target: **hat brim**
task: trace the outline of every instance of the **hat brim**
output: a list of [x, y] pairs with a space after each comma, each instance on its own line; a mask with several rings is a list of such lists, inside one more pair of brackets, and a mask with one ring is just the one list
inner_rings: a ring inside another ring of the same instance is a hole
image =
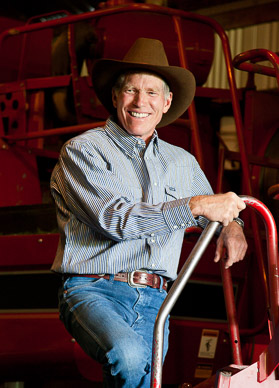
[[111, 92], [116, 80], [118, 76], [126, 71], [133, 70], [146, 70], [156, 74], [165, 80], [169, 86], [170, 90], [173, 94], [173, 97], [171, 106], [167, 113], [163, 114], [162, 120], [158, 123], [157, 128], [166, 126], [174, 121], [182, 115], [188, 108], [194, 98], [196, 85], [195, 78], [191, 72], [181, 67], [173, 66], [157, 66], [141, 63], [137, 63], [106, 59], [100, 59], [95, 62], [92, 71], [92, 83], [98, 98], [107, 110], [112, 114], [116, 112], [112, 102], [112, 96]]

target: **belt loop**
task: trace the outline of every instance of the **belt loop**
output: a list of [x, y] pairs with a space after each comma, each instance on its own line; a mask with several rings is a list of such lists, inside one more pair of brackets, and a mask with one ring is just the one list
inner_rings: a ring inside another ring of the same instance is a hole
[[113, 283], [114, 281], [114, 274], [110, 274], [109, 277], [109, 282]]
[[159, 291], [162, 292], [163, 290], [164, 278], [161, 276], [159, 276], [160, 280], [160, 286]]

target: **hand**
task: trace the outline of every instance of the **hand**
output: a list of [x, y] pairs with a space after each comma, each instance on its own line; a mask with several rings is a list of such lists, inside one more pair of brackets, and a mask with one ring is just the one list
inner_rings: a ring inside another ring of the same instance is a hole
[[229, 193], [221, 194], [209, 195], [192, 197], [189, 203], [190, 208], [192, 213], [194, 217], [201, 216], [205, 217], [211, 221], [217, 221], [223, 224], [223, 226], [227, 226], [233, 219], [238, 217], [241, 210], [245, 209], [246, 205], [244, 201], [239, 198], [236, 194], [232, 192], [227, 192]]
[[227, 254], [225, 260], [225, 267], [226, 269], [230, 267], [235, 263], [240, 261], [244, 258], [247, 248], [247, 244], [246, 239], [244, 235], [242, 227], [234, 221], [227, 226], [223, 228], [221, 233], [217, 241], [217, 244], [214, 261], [219, 262], [222, 257], [223, 253], [223, 249], [226, 248], [226, 252]]

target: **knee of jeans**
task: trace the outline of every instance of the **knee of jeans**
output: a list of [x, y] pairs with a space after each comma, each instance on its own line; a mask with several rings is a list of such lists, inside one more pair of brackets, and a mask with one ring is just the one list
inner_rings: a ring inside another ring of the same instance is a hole
[[117, 376], [129, 386], [127, 382], [131, 381], [131, 386], [135, 386], [136, 381], [140, 382], [141, 378], [147, 374], [150, 370], [150, 356], [148, 346], [143, 343], [141, 344], [136, 340], [134, 344], [131, 340], [127, 341], [123, 340], [118, 342], [107, 354], [107, 358], [110, 366], [110, 372], [112, 376]]

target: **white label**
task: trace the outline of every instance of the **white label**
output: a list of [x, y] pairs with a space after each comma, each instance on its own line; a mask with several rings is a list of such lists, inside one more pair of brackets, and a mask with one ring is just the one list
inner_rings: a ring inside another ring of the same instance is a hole
[[206, 358], [213, 359], [215, 356], [215, 354], [217, 346], [219, 332], [220, 331], [216, 330], [203, 329], [201, 339], [198, 356], [200, 358]]

